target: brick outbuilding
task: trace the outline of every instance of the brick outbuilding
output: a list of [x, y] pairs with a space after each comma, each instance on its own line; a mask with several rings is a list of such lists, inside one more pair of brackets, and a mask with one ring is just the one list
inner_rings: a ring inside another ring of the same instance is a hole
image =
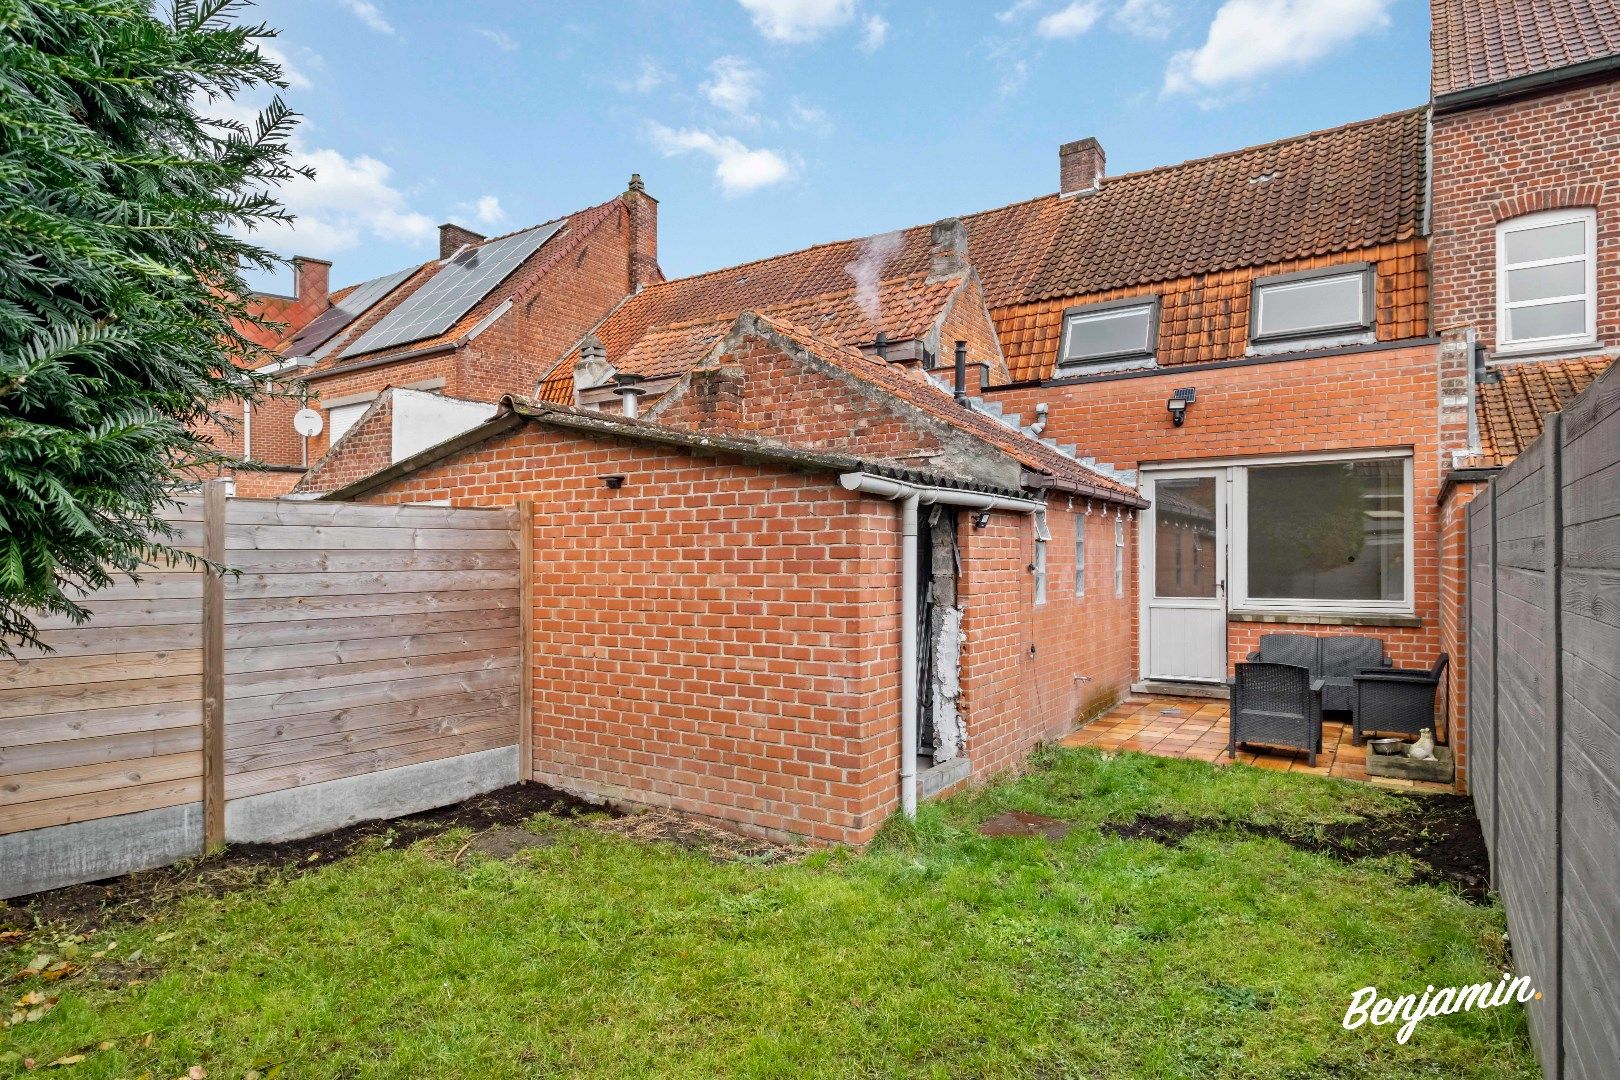
[[462, 505], [532, 505], [533, 777], [573, 791], [626, 802], [675, 807], [759, 833], [863, 842], [910, 793], [924, 796], [1015, 766], [1032, 746], [1117, 701], [1132, 680], [1133, 518], [1144, 503], [1128, 488], [1012, 425], [963, 406], [929, 376], [818, 338], [802, 327], [745, 313], [644, 419], [511, 399], [484, 425], [332, 493], [331, 498]]

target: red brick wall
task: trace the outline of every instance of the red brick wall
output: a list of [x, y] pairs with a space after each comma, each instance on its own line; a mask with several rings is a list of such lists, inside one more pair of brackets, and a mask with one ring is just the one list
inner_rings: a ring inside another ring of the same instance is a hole
[[[1055, 496], [1048, 506], [1047, 603], [1037, 606], [1031, 565], [1035, 543], [1033, 520], [1027, 515], [995, 515], [986, 529], [973, 528], [971, 515], [963, 514], [960, 535], [962, 565], [959, 595], [964, 606], [963, 707], [967, 720], [966, 752], [977, 780], [1017, 767], [1036, 742], [1057, 737], [1126, 694], [1137, 662], [1132, 625], [1136, 602], [1134, 577], [1127, 571], [1125, 597], [1115, 597], [1113, 581], [1114, 517], [1098, 504], [1089, 518], [1082, 500], [1071, 513], [1064, 497]], [[1075, 527], [1086, 528], [1086, 596], [1075, 597]], [[1127, 527], [1127, 570], [1135, 561], [1134, 527]]]
[[[511, 505], [521, 498], [537, 500], [534, 531], [535, 778], [609, 798], [702, 813], [754, 832], [857, 841], [868, 839], [897, 798], [898, 706], [898, 550], [893, 506], [843, 491], [829, 475], [809, 475], [530, 426], [447, 460], [392, 486], [375, 501], [451, 500], [465, 505]], [[608, 473], [626, 476], [624, 488], [612, 492], [599, 479]]]
[[1616, 182], [1615, 156], [1620, 147], [1620, 80], [1601, 85], [1579, 87], [1433, 118], [1433, 318], [1438, 329], [1472, 325], [1485, 345], [1494, 346], [1496, 289], [1495, 270], [1496, 225], [1502, 220], [1539, 209], [1592, 206], [1598, 210], [1598, 336], [1606, 344], [1620, 343], [1620, 182]]
[[376, 472], [392, 463], [393, 437], [393, 401], [391, 395], [375, 401], [345, 434], [340, 444], [317, 461], [299, 484], [299, 491], [322, 493], [336, 490]]
[[[1339, 450], [1411, 447], [1414, 452], [1414, 564], [1416, 626], [1347, 627], [1322, 623], [1286, 626], [1234, 620], [1228, 628], [1228, 660], [1241, 661], [1264, 633], [1281, 631], [1324, 634], [1364, 633], [1384, 638], [1397, 664], [1426, 667], [1440, 648], [1438, 579], [1440, 523], [1437, 504], [1444, 464], [1439, 450], [1436, 415], [1440, 370], [1436, 347], [1429, 345], [1309, 359], [1171, 373], [1161, 376], [993, 392], [988, 398], [1029, 417], [1038, 401], [1049, 402], [1048, 436], [1076, 444], [1100, 461], [1130, 470], [1144, 463], [1190, 463], [1217, 458]], [[1164, 405], [1173, 388], [1195, 386], [1199, 395], [1182, 428], [1175, 428]]]
[[[966, 340], [968, 347], [967, 356], [970, 364], [985, 363], [989, 365], [988, 384], [995, 385], [1010, 381], [1005, 359], [1002, 355], [994, 324], [985, 305], [982, 289], [976, 280], [969, 280], [951, 301], [941, 325], [935, 365], [947, 367], [954, 364], [954, 343], [958, 340]], [[970, 374], [969, 385], [974, 385]]]

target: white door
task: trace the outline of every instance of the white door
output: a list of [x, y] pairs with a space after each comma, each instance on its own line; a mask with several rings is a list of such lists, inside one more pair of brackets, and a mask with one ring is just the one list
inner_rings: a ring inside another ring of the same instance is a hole
[[1145, 495], [1152, 504], [1145, 514], [1142, 540], [1143, 652], [1144, 676], [1151, 679], [1221, 682], [1226, 678], [1227, 642], [1226, 578], [1227, 557], [1227, 470], [1223, 468], [1189, 468], [1144, 473]]

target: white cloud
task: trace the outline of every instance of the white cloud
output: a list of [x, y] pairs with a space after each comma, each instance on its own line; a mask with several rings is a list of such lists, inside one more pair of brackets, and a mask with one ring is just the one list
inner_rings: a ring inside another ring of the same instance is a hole
[[862, 52], [870, 54], [881, 48], [886, 40], [890, 24], [881, 15], [870, 15], [864, 21], [864, 28], [859, 47]]
[[1028, 63], [1024, 60], [1018, 59], [1002, 67], [1002, 72], [997, 89], [999, 95], [1009, 97], [1017, 94], [1028, 81]]
[[1098, 0], [1074, 0], [1066, 6], [1041, 18], [1036, 26], [1037, 33], [1044, 37], [1052, 39], [1071, 39], [1084, 34], [1095, 24], [1102, 12]]
[[673, 129], [654, 123], [648, 127], [653, 146], [666, 157], [696, 152], [709, 157], [715, 162], [715, 175], [724, 194], [730, 197], [749, 193], [787, 180], [793, 171], [787, 159], [774, 150], [750, 148], [735, 138], [697, 129]]
[[479, 224], [486, 226], [497, 226], [506, 221], [508, 217], [497, 196], [485, 194], [470, 204], [463, 204], [458, 209], [465, 213], [469, 213]]
[[1039, 6], [1039, 0], [1018, 0], [1013, 5], [995, 14], [995, 18], [1002, 23], [1011, 23], [1020, 19], [1026, 14]]
[[825, 136], [833, 132], [834, 126], [828, 114], [824, 109], [804, 102], [795, 97], [790, 103], [792, 114], [792, 126], [809, 131], [817, 135]]
[[855, 0], [739, 0], [760, 33], [770, 40], [788, 43], [801, 43], [815, 40], [853, 20], [855, 12]]
[[294, 139], [293, 163], [314, 167], [314, 179], [297, 178], [279, 189], [280, 200], [297, 216], [291, 238], [298, 254], [324, 256], [351, 248], [368, 238], [397, 244], [431, 239], [436, 230], [433, 220], [411, 208], [407, 196], [392, 183], [392, 169], [384, 162], [365, 154], [350, 158], [335, 149], [306, 149]]
[[518, 41], [502, 31], [488, 28], [476, 27], [475, 32], [487, 39], [498, 49], [505, 52], [515, 52], [519, 50], [520, 46]]
[[1113, 15], [1113, 21], [1116, 26], [1138, 37], [1160, 39], [1167, 37], [1176, 21], [1174, 7], [1166, 0], [1126, 0]]
[[341, 0], [342, 5], [371, 29], [384, 34], [394, 34], [394, 29], [376, 5], [367, 0]]
[[670, 75], [650, 59], [643, 59], [634, 78], [620, 80], [614, 84], [621, 92], [643, 94], [648, 93], [669, 81]]
[[1390, 0], [1225, 0], [1214, 16], [1206, 40], [1199, 48], [1175, 53], [1167, 68], [1162, 91], [1165, 95], [1181, 93], [1202, 95], [1202, 105], [1218, 104], [1220, 92], [1231, 92], [1265, 75], [1311, 63], [1365, 33], [1387, 26]]
[[290, 89], [309, 90], [313, 85], [309, 78], [299, 69], [292, 62], [284, 53], [264, 39], [256, 39], [253, 43], [255, 47], [264, 58], [278, 65], [282, 71], [282, 77]]
[[748, 61], [735, 56], [723, 56], [710, 65], [711, 79], [700, 86], [701, 91], [710, 103], [737, 117], [748, 117], [759, 96], [763, 72]]

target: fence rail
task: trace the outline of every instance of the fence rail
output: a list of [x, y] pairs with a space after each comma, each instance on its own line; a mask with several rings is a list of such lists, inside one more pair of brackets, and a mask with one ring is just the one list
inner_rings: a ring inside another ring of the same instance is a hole
[[1529, 1015], [1543, 1074], [1553, 1080], [1611, 1078], [1620, 1059], [1620, 365], [1615, 366], [1559, 415], [1552, 416], [1542, 436], [1478, 495], [1469, 507], [1468, 561], [1472, 790], [1491, 857], [1493, 880], [1505, 906], [1516, 967], [1545, 995]]
[[41, 623], [41, 638], [53, 650], [0, 661], [0, 897], [170, 861], [221, 841], [281, 838], [458, 798], [517, 778], [522, 665], [520, 600], [524, 570], [517, 541], [518, 511], [226, 499], [219, 484], [170, 515], [176, 547], [215, 558], [238, 572], [220, 577], [184, 567], [155, 567], [137, 583], [122, 582], [84, 598], [93, 619], [80, 627], [58, 618]]

